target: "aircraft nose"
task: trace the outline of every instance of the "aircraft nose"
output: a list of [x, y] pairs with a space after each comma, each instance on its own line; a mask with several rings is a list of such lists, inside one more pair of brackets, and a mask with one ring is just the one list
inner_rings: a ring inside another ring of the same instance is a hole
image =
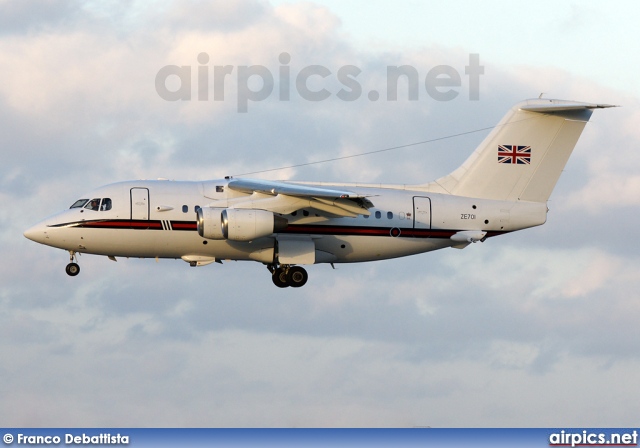
[[25, 231], [23, 234], [26, 238], [39, 243], [44, 243], [48, 237], [47, 232], [47, 228], [44, 222], [39, 222], [41, 223], [36, 224]]

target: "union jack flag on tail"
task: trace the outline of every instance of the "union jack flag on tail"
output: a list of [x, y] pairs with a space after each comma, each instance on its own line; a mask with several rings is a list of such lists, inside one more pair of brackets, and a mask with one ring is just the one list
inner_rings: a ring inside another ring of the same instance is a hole
[[498, 163], [513, 164], [530, 164], [531, 160], [531, 146], [504, 145], [498, 145]]

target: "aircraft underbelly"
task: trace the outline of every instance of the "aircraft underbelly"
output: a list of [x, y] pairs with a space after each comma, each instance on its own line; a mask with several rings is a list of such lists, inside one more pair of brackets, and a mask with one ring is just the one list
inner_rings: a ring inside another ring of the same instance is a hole
[[408, 237], [404, 238], [400, 237], [396, 238], [389, 237], [367, 236], [331, 236], [316, 240], [316, 249], [333, 253], [337, 258], [335, 262], [340, 263], [371, 261], [394, 258], [422, 253], [447, 247], [451, 245], [449, 240], [432, 238], [424, 239]]

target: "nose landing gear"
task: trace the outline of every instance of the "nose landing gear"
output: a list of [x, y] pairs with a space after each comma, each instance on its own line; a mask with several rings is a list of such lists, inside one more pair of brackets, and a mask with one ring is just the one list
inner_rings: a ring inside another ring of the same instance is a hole
[[80, 270], [80, 266], [76, 263], [77, 259], [75, 251], [69, 251], [70, 255], [70, 263], [65, 267], [66, 273], [70, 276], [75, 276], [79, 274]]

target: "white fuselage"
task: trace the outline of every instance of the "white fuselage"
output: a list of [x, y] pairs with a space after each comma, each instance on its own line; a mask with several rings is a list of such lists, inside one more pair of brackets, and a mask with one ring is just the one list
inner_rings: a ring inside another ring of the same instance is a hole
[[25, 236], [37, 242], [73, 252], [121, 257], [166, 258], [210, 257], [219, 260], [250, 260], [272, 264], [277, 253], [277, 236], [297, 235], [312, 239], [315, 245], [315, 263], [340, 263], [369, 261], [393, 258], [459, 245], [452, 236], [465, 231], [483, 231], [488, 237], [543, 224], [546, 219], [546, 203], [477, 199], [425, 191], [419, 187], [403, 186], [361, 186], [354, 184], [331, 184], [331, 186], [348, 186], [350, 190], [373, 199], [375, 206], [369, 209], [371, 216], [332, 217], [312, 209], [303, 209], [281, 216], [288, 221], [288, 227], [277, 234], [248, 241], [202, 238], [196, 230], [196, 207], [217, 206], [228, 207], [239, 194], [226, 187], [228, 179], [201, 182], [168, 181], [164, 180], [120, 182], [102, 187], [84, 195], [83, 199], [110, 199], [108, 210], [95, 210], [85, 207], [68, 209], [46, 219], [26, 231]]

